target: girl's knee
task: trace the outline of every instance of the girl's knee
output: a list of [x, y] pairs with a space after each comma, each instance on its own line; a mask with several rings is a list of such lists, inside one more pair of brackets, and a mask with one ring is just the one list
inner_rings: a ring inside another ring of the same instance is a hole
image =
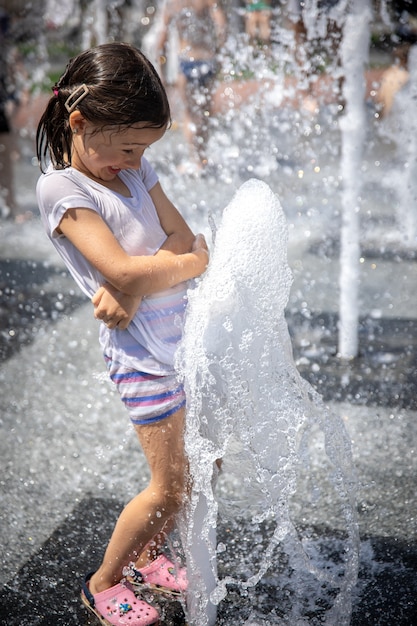
[[157, 515], [162, 517], [168, 519], [176, 515], [180, 512], [183, 507], [185, 502], [185, 498], [184, 493], [176, 492], [168, 492], [164, 491], [166, 492], [160, 494], [156, 499], [155, 503], [155, 507], [157, 511]]
[[184, 506], [186, 498], [184, 492], [183, 491], [172, 494], [170, 494], [167, 500], [167, 504], [166, 505], [168, 509], [170, 516], [176, 515], [181, 511]]
[[186, 500], [186, 495], [187, 491], [185, 477], [171, 484], [169, 488], [165, 492], [165, 497], [172, 513], [176, 513], [180, 511], [184, 504]]

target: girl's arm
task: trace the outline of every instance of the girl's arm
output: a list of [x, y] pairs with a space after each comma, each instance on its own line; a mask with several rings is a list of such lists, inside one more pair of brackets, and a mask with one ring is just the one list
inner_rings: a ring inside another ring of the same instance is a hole
[[[127, 329], [143, 299], [139, 296], [133, 296], [125, 294], [117, 290], [110, 283], [106, 283], [99, 288], [92, 298], [92, 302], [94, 306], [94, 315], [96, 319], [104, 321], [110, 330], [116, 327], [122, 330]], [[203, 235], [197, 235], [193, 244], [194, 248], [207, 247]]]
[[209, 4], [211, 13], [215, 26], [216, 32], [213, 34], [215, 38], [215, 47], [217, 51], [225, 44], [226, 38], [226, 18], [224, 13], [220, 6], [216, 3], [209, 0]]
[[174, 15], [178, 13], [181, 7], [179, 2], [171, 0], [164, 2], [161, 21], [160, 26], [160, 33], [157, 39], [155, 48], [157, 52], [163, 55], [166, 53], [166, 49], [168, 38], [170, 25]]
[[[172, 256], [189, 252], [194, 248], [205, 247], [205, 241], [195, 237], [183, 218], [166, 195], [158, 182], [149, 192], [157, 210], [161, 225], [168, 237], [155, 256], [162, 260], [165, 254], [167, 259], [172, 261]], [[132, 296], [117, 290], [112, 284], [106, 282], [96, 293], [92, 299], [95, 317], [105, 321], [110, 329], [116, 327], [125, 330], [133, 318], [141, 301], [141, 296]]]
[[[181, 216], [172, 214], [165, 204], [161, 209], [161, 224], [168, 229], [167, 249], [162, 249], [153, 256], [129, 256], [120, 245], [110, 229], [101, 217], [94, 211], [84, 208], [75, 208], [67, 210], [59, 225], [59, 231], [65, 235], [88, 261], [96, 268], [113, 287], [125, 294], [141, 297], [152, 294], [189, 279], [198, 276], [204, 272], [208, 263], [208, 253], [204, 238], [199, 238], [198, 246], [190, 244], [189, 228], [181, 226], [180, 230], [172, 230], [173, 224], [180, 224], [182, 220]], [[177, 249], [185, 250], [190, 246], [189, 251], [176, 253]]]
[[166, 195], [159, 182], [149, 192], [157, 212], [160, 223], [167, 236], [166, 240], [158, 252], [170, 252], [176, 254], [182, 254], [191, 251], [195, 236], [182, 216]]

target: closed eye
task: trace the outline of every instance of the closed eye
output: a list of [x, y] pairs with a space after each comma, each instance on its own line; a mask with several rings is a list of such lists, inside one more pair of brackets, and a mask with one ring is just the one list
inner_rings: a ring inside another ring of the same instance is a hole
[[[136, 151], [132, 149], [123, 149], [123, 153], [124, 153], [129, 155], [134, 153]], [[144, 146], [142, 150], [142, 154], [145, 150], [150, 149], [150, 147], [151, 146]]]

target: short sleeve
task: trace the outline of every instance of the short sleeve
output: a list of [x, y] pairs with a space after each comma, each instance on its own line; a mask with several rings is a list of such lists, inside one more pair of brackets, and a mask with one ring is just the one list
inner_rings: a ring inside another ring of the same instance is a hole
[[142, 178], [145, 187], [147, 191], [151, 190], [157, 183], [159, 179], [155, 171], [151, 165], [146, 158], [142, 157], [141, 162], [140, 174]]
[[68, 209], [81, 207], [93, 210], [98, 213], [97, 206], [94, 202], [90, 194], [81, 186], [76, 185], [70, 176], [66, 175], [65, 171], [54, 171], [41, 176], [38, 181], [36, 190], [38, 203], [43, 221], [48, 233], [51, 237], [55, 237], [59, 236], [56, 231], [63, 217]]

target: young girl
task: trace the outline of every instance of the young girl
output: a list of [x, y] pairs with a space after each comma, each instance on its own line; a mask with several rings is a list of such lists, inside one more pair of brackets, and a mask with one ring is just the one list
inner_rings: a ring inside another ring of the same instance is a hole
[[[109, 43], [84, 52], [69, 62], [64, 73], [53, 89], [53, 94], [39, 123], [37, 134], [37, 152], [43, 173], [37, 185], [38, 203], [47, 233], [81, 289], [92, 298], [96, 318], [100, 320], [100, 341], [111, 378], [116, 384], [126, 406], [149, 465], [151, 477], [149, 485], [126, 505], [117, 522], [100, 567], [86, 577], [82, 592], [83, 603], [106, 625], [144, 626], [158, 623], [158, 611], [138, 597], [142, 584], [176, 594], [186, 591], [186, 574], [157, 550], [184, 501], [187, 487], [187, 468], [183, 440], [185, 396], [173, 366], [176, 347], [181, 335], [181, 321], [186, 304], [187, 280], [203, 274], [208, 262], [207, 246], [202, 235], [195, 237], [177, 210], [164, 193], [154, 171], [143, 155], [146, 149], [163, 136], [170, 122], [170, 111], [165, 91], [152, 65], [135, 47], [121, 43]], [[45, 171], [44, 166], [48, 156], [51, 162]]]

